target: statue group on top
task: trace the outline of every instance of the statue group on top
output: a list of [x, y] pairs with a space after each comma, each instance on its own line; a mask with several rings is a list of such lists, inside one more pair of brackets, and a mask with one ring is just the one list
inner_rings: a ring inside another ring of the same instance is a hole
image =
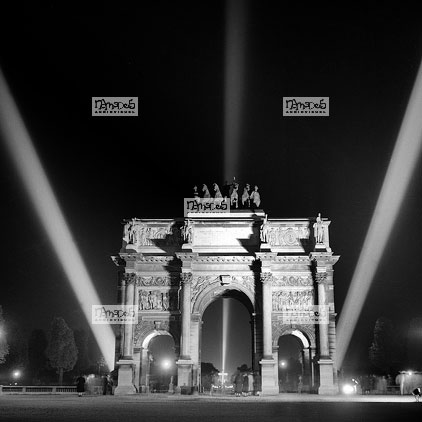
[[251, 209], [259, 208], [261, 203], [261, 197], [256, 184], [252, 190], [250, 184], [246, 183], [243, 189], [242, 195], [240, 197], [239, 188], [239, 184], [234, 178], [233, 182], [230, 184], [226, 181], [220, 190], [218, 183], [213, 183], [212, 188], [214, 192], [213, 197], [211, 194], [206, 184], [203, 184], [201, 189], [202, 193], [201, 197], [196, 184], [193, 188], [193, 197], [196, 199], [200, 199], [203, 201], [213, 198], [213, 201], [218, 203], [229, 201], [231, 207], [238, 209], [239, 208]]

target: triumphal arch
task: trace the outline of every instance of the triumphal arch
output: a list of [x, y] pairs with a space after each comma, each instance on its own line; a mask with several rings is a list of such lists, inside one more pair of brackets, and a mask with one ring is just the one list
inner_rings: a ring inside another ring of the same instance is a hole
[[177, 358], [177, 379], [174, 387], [176, 392], [184, 389], [199, 390], [201, 377], [201, 333], [202, 317], [208, 305], [218, 298], [229, 295], [242, 301], [250, 312], [253, 347], [252, 365], [260, 377], [260, 390], [263, 395], [278, 394], [278, 341], [281, 336], [294, 334], [300, 341], [303, 361], [303, 383], [311, 391], [323, 394], [338, 393], [335, 360], [336, 337], [334, 299], [333, 268], [339, 257], [333, 254], [329, 240], [329, 220], [320, 217], [290, 219], [272, 218], [259, 209], [233, 210], [229, 212], [192, 212], [179, 219], [131, 219], [124, 222], [122, 247], [119, 254], [112, 258], [119, 268], [119, 300], [121, 304], [136, 305], [139, 311], [136, 324], [122, 325], [116, 340], [116, 365], [118, 369], [118, 386], [115, 394], [126, 394], [148, 390], [149, 361], [148, 348], [150, 340], [158, 335], [170, 335], [174, 340]]

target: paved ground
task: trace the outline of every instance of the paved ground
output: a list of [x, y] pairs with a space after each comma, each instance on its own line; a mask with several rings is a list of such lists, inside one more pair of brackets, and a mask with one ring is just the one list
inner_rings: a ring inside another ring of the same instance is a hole
[[360, 396], [348, 397], [340, 396], [330, 397], [326, 396], [286, 394], [273, 397], [231, 397], [147, 395], [125, 396], [102, 396], [86, 397], [51, 395], [0, 395], [0, 421], [80, 422], [86, 421], [159, 422], [206, 422], [210, 421], [233, 422], [299, 421], [326, 422], [401, 421], [422, 421], [422, 402], [417, 404], [411, 396]]

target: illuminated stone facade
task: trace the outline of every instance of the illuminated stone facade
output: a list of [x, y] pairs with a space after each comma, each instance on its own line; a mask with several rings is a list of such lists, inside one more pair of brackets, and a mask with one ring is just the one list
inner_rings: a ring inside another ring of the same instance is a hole
[[[205, 310], [210, 303], [222, 296], [233, 296], [243, 302], [250, 314], [253, 340], [252, 361], [254, 369], [260, 373], [262, 394], [278, 394], [278, 341], [281, 335], [293, 334], [301, 341], [304, 385], [311, 391], [333, 394], [337, 392], [335, 360], [335, 318], [333, 280], [333, 267], [339, 257], [332, 254], [329, 242], [329, 221], [325, 219], [270, 219], [261, 211], [242, 210], [225, 214], [195, 213], [183, 219], [133, 219], [124, 223], [122, 250], [113, 259], [119, 269], [119, 299], [122, 304], [136, 304], [139, 311], [138, 324], [122, 326], [117, 339], [116, 359], [120, 374], [116, 394], [148, 391], [148, 377], [149, 373], [148, 344], [155, 335], [169, 335], [173, 337], [178, 358], [176, 391], [185, 386], [195, 391], [200, 390], [200, 345], [202, 318]], [[326, 325], [304, 320], [286, 321], [286, 309], [294, 313], [314, 305], [325, 305], [329, 312]]]

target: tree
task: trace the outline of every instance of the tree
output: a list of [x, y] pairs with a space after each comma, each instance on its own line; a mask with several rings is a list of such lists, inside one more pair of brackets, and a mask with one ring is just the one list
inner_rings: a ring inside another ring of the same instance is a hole
[[418, 317], [419, 318], [414, 318], [410, 321], [408, 330], [407, 335], [407, 349], [408, 363], [412, 369], [417, 370], [422, 370], [422, 318]]
[[6, 332], [6, 327], [5, 320], [3, 315], [3, 311], [1, 305], [0, 306], [0, 364], [4, 363], [6, 361], [6, 357], [9, 353], [9, 346], [7, 341]]
[[380, 374], [394, 373], [399, 360], [399, 345], [397, 339], [397, 335], [391, 320], [387, 318], [381, 317], [377, 319], [375, 324], [373, 341], [369, 349], [369, 357], [370, 363], [374, 371]]
[[75, 342], [73, 331], [68, 326], [63, 318], [59, 317], [55, 317], [52, 322], [49, 341], [46, 352], [47, 357], [51, 366], [56, 369], [59, 376], [59, 385], [63, 385], [63, 373], [72, 370], [76, 363], [78, 354]]
[[78, 356], [76, 364], [74, 369], [78, 374], [89, 370], [90, 364], [88, 353], [88, 346], [89, 336], [86, 330], [81, 329], [74, 331], [74, 335], [76, 347], [78, 351]]
[[218, 377], [219, 370], [211, 363], [205, 362], [201, 362], [201, 383], [202, 387], [206, 390], [210, 390], [211, 386], [214, 382], [215, 378]]
[[47, 359], [45, 353], [46, 349], [48, 345], [47, 337], [45, 331], [41, 329], [37, 329], [32, 331], [28, 341], [28, 357], [29, 371], [32, 377], [36, 379], [40, 377], [41, 372], [47, 367]]

